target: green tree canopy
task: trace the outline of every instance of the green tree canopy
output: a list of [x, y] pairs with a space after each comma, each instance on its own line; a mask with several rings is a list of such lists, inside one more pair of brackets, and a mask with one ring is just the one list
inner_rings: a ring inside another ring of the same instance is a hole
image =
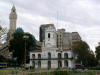
[[100, 46], [97, 46], [96, 48], [96, 52], [95, 50], [97, 60], [100, 60]]
[[[83, 41], [79, 41], [75, 42], [75, 43], [72, 48], [73, 48], [73, 50], [76, 54], [81, 55], [85, 54], [89, 52], [89, 47], [87, 43]], [[83, 54], [80, 54], [81, 53]]]
[[77, 55], [77, 59], [76, 62], [81, 63], [81, 61], [83, 65], [86, 66], [93, 66], [97, 65], [97, 61], [93, 53], [90, 49], [88, 45], [85, 41], [78, 41], [73, 45], [72, 49], [73, 47], [73, 52]]
[[0, 56], [0, 62], [7, 62], [7, 59], [1, 55]]
[[[30, 33], [25, 33], [24, 34], [22, 32], [18, 32], [18, 31], [17, 32], [15, 31], [15, 33], [14, 32], [13, 39], [10, 41], [10, 46], [9, 49], [10, 51], [13, 52], [13, 57], [17, 57], [17, 63], [20, 65], [23, 63], [23, 60], [24, 60], [24, 53], [25, 53], [25, 39], [23, 37], [26, 35], [30, 38], [26, 39], [26, 58], [28, 58], [28, 53], [29, 53], [30, 49], [31, 46], [33, 46], [35, 44], [33, 43], [33, 38], [32, 38], [32, 35]], [[18, 30], [18, 29], [17, 29]]]

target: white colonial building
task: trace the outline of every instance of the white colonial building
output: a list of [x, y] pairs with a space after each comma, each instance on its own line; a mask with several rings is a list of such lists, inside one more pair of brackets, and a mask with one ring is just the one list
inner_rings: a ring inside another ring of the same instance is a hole
[[[72, 34], [74, 33], [66, 33], [64, 29], [61, 29], [57, 31], [56, 30], [53, 24], [47, 24], [45, 30], [44, 29], [45, 33], [44, 38], [45, 38], [42, 43], [41, 50], [34, 50], [30, 52], [30, 67], [37, 68], [54, 68], [52, 69], [61, 68], [73, 68], [75, 67], [74, 56], [74, 55], [71, 47], [73, 43], [72, 39], [73, 41], [73, 37], [72, 37], [73, 35]], [[75, 33], [79, 34], [77, 32], [73, 32]], [[79, 39], [76, 40], [80, 40], [80, 38], [78, 37]]]

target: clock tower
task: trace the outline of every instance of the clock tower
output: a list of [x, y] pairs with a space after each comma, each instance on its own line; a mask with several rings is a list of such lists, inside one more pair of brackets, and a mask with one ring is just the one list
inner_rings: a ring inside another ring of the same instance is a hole
[[16, 9], [14, 5], [11, 10], [11, 12], [9, 16], [10, 24], [10, 28], [9, 32], [11, 33], [15, 33], [14, 32], [16, 28], [16, 22], [17, 18]]
[[8, 36], [8, 40], [10, 40], [12, 37], [12, 35], [16, 29], [16, 24], [17, 18], [16, 9], [14, 5], [13, 6], [11, 10], [11, 12], [9, 16], [10, 24]]

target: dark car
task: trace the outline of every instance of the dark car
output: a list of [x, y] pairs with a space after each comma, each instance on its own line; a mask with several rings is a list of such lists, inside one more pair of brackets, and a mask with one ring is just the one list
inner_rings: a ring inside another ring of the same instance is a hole
[[75, 72], [84, 72], [84, 65], [80, 64], [76, 64], [75, 67]]

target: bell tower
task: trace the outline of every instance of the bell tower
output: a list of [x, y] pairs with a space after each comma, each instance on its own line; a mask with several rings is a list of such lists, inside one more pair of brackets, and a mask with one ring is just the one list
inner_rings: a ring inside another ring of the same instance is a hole
[[53, 24], [50, 24], [48, 28], [46, 28], [45, 33], [45, 47], [52, 48], [56, 48], [56, 30]]

